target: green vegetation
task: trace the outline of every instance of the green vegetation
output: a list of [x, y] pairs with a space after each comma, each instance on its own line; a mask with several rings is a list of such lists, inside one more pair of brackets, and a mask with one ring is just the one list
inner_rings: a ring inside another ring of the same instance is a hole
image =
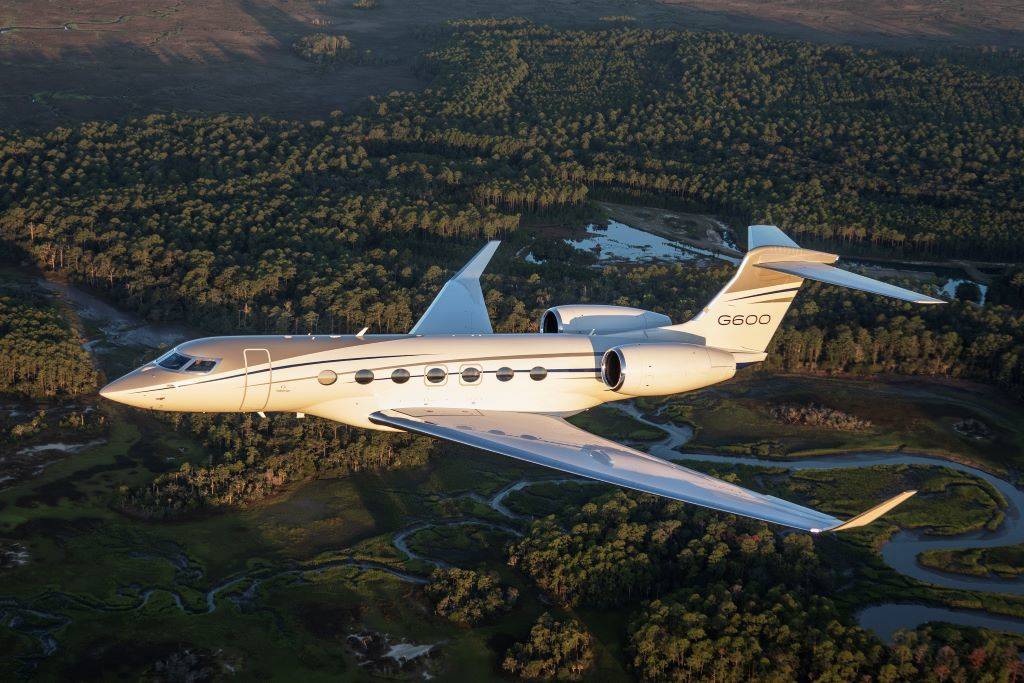
[[534, 523], [527, 537], [512, 548], [510, 561], [558, 603], [608, 610], [630, 606], [646, 599], [627, 627], [628, 652], [633, 669], [643, 680], [854, 680], [870, 676], [885, 680], [934, 680], [948, 670], [962, 676], [1007, 677], [1018, 670], [1017, 650], [1011, 642], [996, 638], [926, 631], [906, 636], [887, 648], [858, 627], [850, 626], [833, 600], [843, 581], [839, 555], [824, 562], [816, 542], [805, 534], [775, 535], [761, 522], [731, 518], [664, 499], [618, 491]]
[[321, 65], [332, 63], [338, 61], [346, 55], [350, 54], [352, 45], [348, 37], [341, 35], [329, 35], [322, 33], [316, 33], [302, 37], [294, 45], [295, 51], [305, 60]]
[[870, 468], [826, 470], [806, 470], [790, 473], [779, 481], [779, 493], [788, 499], [805, 500], [813, 507], [830, 511], [842, 518], [860, 513], [901, 490], [918, 490], [918, 494], [877, 523], [858, 533], [867, 534], [876, 539], [885, 538], [894, 528], [922, 529], [934, 534], [943, 535], [995, 529], [1003, 522], [1004, 498], [987, 483], [956, 471], [940, 467], [904, 466], [879, 466]]
[[[506, 544], [512, 537], [509, 531], [483, 524], [466, 523], [439, 526], [420, 530], [411, 535], [407, 540], [408, 547], [418, 554], [430, 557], [443, 557], [447, 562], [463, 566], [474, 566], [500, 564], [504, 561]], [[482, 518], [496, 517], [496, 521], [505, 521], [500, 516], [496, 516], [483, 506], [467, 506], [468, 509], [448, 510], [449, 515], [458, 512], [468, 514]]]
[[1004, 304], [1020, 309], [1024, 308], [1024, 268], [1016, 267], [995, 279], [988, 292], [987, 301], [991, 303]]
[[[912, 452], [941, 453], [980, 464], [996, 473], [1024, 465], [1024, 426], [1018, 404], [985, 387], [921, 382], [893, 377], [861, 379], [753, 373], [716, 387], [670, 398], [665, 402], [663, 417], [695, 426], [695, 436], [687, 449], [764, 456], [802, 456], [834, 452], [907, 450]], [[782, 423], [770, 414], [775, 402], [800, 405], [815, 404], [838, 408], [858, 419], [870, 422], [872, 427], [859, 431], [825, 430], [814, 426]], [[965, 434], [961, 422], [973, 419], [985, 425], [990, 435], [982, 440]]]
[[932, 628], [900, 633], [891, 647], [881, 647], [859, 629], [844, 627], [837, 620], [827, 599], [806, 602], [806, 615], [794, 603], [793, 596], [778, 588], [766, 590], [718, 583], [705, 593], [684, 591], [649, 603], [631, 625], [630, 646], [633, 665], [642, 680], [712, 680], [726, 682], [793, 680], [876, 680], [886, 682], [952, 680], [1011, 680], [1021, 672], [1016, 648], [1000, 637], [961, 634]]
[[[914, 254], [987, 255], [1013, 260], [1021, 248], [1011, 229], [1022, 218], [1016, 202], [1021, 174], [1018, 112], [1024, 99], [1020, 80], [972, 64], [723, 34], [617, 28], [600, 31], [556, 31], [516, 19], [457, 24], [453, 41], [427, 58], [428, 91], [382, 96], [361, 113], [302, 123], [240, 117], [152, 116], [123, 125], [94, 123], [35, 136], [0, 133], [0, 235], [20, 245], [43, 267], [98, 286], [152, 319], [184, 320], [210, 331], [291, 331], [406, 330], [446, 276], [437, 263], [460, 263], [482, 237], [504, 235], [517, 247], [531, 238], [520, 226], [583, 219], [589, 197], [602, 196], [702, 207], [751, 222], [774, 221], [808, 245]], [[771, 354], [773, 368], [827, 372], [887, 372], [978, 378], [1021, 393], [1024, 315], [1019, 309], [963, 303], [927, 309], [817, 286], [794, 309]], [[483, 282], [498, 331], [531, 330], [541, 309], [564, 300], [637, 304], [684, 320], [730, 275], [725, 265], [697, 273], [689, 266], [589, 269], [592, 259], [551, 236], [536, 236], [532, 245], [547, 264], [499, 263]]]
[[806, 426], [843, 431], [862, 431], [871, 428], [871, 422], [861, 419], [837, 409], [814, 404], [803, 405], [787, 404], [783, 404], [770, 407], [770, 414], [775, 418], [786, 424]]
[[976, 576], [986, 576], [995, 575], [1007, 578], [1015, 578], [1024, 573], [1024, 546], [1017, 545], [991, 548], [929, 551], [921, 554], [918, 559], [923, 565], [942, 570]]
[[[69, 616], [74, 622], [53, 631], [59, 649], [43, 658], [38, 637], [4, 625], [0, 632], [5, 648], [0, 660], [0, 678], [10, 680], [31, 671], [40, 678], [89, 678], [91, 668], [137, 678], [184, 649], [228, 663], [244, 677], [265, 678], [300, 675], [350, 675], [361, 666], [345, 642], [348, 634], [369, 630], [391, 634], [393, 642], [445, 642], [445, 658], [438, 664], [477, 679], [488, 677], [499, 655], [488, 650], [487, 639], [497, 633], [507, 643], [525, 634], [539, 610], [533, 597], [521, 598], [515, 612], [493, 625], [465, 630], [438, 620], [420, 588], [377, 569], [350, 566], [348, 560], [370, 560], [420, 575], [428, 571], [408, 562], [391, 546], [391, 536], [414, 514], [443, 520], [444, 508], [431, 506], [431, 497], [465, 487], [467, 482], [500, 488], [522, 472], [516, 465], [488, 457], [446, 457], [384, 477], [371, 471], [293, 486], [264, 504], [207, 515], [188, 515], [171, 523], [152, 523], [125, 516], [111, 506], [124, 487], [136, 487], [158, 475], [146, 464], [158, 465], [166, 453], [195, 465], [208, 459], [201, 449], [159, 421], [144, 419], [136, 425], [134, 412], [115, 410], [109, 442], [54, 464], [35, 478], [0, 491], [0, 538], [25, 548], [26, 564], [0, 567], [0, 607], [8, 616], [51, 626]], [[521, 580], [505, 577], [503, 584], [521, 589]], [[184, 608], [178, 608], [172, 593], [179, 595]]]
[[425, 590], [429, 598], [435, 603], [435, 614], [462, 626], [472, 626], [509, 611], [518, 599], [518, 590], [513, 587], [502, 586], [496, 573], [479, 573], [475, 571], [455, 568], [445, 569], [439, 568], [434, 571]]
[[937, 307], [944, 310], [925, 312], [920, 316], [884, 312], [863, 293], [840, 292], [839, 288], [813, 286], [787, 313], [787, 323], [771, 344], [766, 368], [830, 373], [853, 372], [890, 373], [980, 378], [1005, 387], [1021, 398], [1023, 388], [1020, 360], [1024, 355], [1021, 343], [1024, 326], [1024, 312], [1003, 307], [979, 307], [967, 302]]
[[332, 421], [316, 418], [300, 419], [282, 415], [264, 420], [252, 415], [174, 414], [169, 420], [184, 431], [198, 438], [213, 455], [205, 466], [197, 467], [185, 462], [179, 470], [160, 475], [144, 488], [127, 491], [120, 504], [124, 510], [147, 517], [160, 517], [176, 515], [199, 508], [245, 504], [260, 500], [300, 481], [317, 476], [334, 476], [368, 468], [385, 468], [423, 464], [433, 442], [423, 437], [385, 434], [348, 427]]
[[577, 620], [559, 621], [548, 613], [544, 613], [535, 623], [526, 642], [513, 644], [503, 662], [502, 669], [526, 680], [579, 680], [592, 665], [593, 655], [591, 637]]
[[88, 353], [83, 349], [77, 333], [50, 299], [18, 283], [2, 281], [0, 285], [0, 394], [11, 394], [34, 399], [70, 398], [93, 392], [96, 387], [98, 377]]
[[[736, 223], [774, 221], [810, 246], [901, 255], [1019, 259], [1022, 174], [1020, 55], [981, 60], [897, 55], [744, 36], [617, 27], [599, 31], [561, 31], [515, 19], [481, 19], [453, 25], [454, 37], [422, 62], [428, 89], [376, 98], [365, 109], [302, 123], [241, 116], [155, 115], [121, 124], [90, 123], [35, 135], [0, 132], [0, 235], [43, 269], [92, 286], [152, 321], [182, 321], [208, 332], [405, 331], [482, 238], [500, 236], [511, 244], [482, 282], [497, 331], [529, 331], [544, 307], [572, 301], [638, 305], [685, 320], [731, 275], [731, 266], [680, 264], [594, 266], [594, 257], [564, 244], [565, 226], [593, 218], [595, 197], [715, 212]], [[1020, 600], [919, 585], [881, 566], [875, 548], [897, 525], [947, 534], [992, 528], [1001, 520], [999, 494], [969, 477], [938, 468], [891, 468], [788, 474], [766, 469], [724, 468], [725, 477], [842, 515], [861, 511], [903, 487], [923, 491], [883, 523], [840, 539], [778, 534], [765, 524], [582, 482], [533, 485], [504, 500], [518, 518], [506, 518], [485, 500], [524, 476], [553, 476], [521, 464], [405, 435], [370, 434], [313, 418], [192, 415], [160, 419], [105, 405], [109, 442], [55, 462], [0, 491], [3, 558], [0, 679], [35, 671], [41, 678], [238, 676], [358, 678], [368, 668], [348, 636], [372, 631], [380, 642], [446, 643], [436, 671], [475, 680], [493, 676], [497, 665], [518, 676], [670, 679], [999, 680], [1021, 675], [1013, 641], [975, 631], [922, 629], [887, 646], [853, 624], [852, 610], [867, 600], [907, 599], [1024, 614]], [[665, 416], [697, 426], [696, 448], [774, 455], [871, 448], [941, 451], [1011, 471], [1024, 463], [1019, 407], [989, 389], [904, 382], [752, 377], [665, 402]], [[1020, 273], [997, 275], [985, 307], [961, 301], [925, 309], [819, 285], [799, 300], [770, 354], [769, 371], [916, 375], [981, 381], [1024, 393], [1024, 325]], [[29, 332], [26, 363], [5, 381], [22, 395], [59, 397], [91, 391], [96, 379], [73, 331], [48, 302], [13, 294], [0, 299], [0, 311]], [[662, 433], [608, 409], [573, 418], [613, 439], [653, 442]], [[27, 439], [88, 424], [84, 411], [12, 424]], [[350, 58], [341, 38], [320, 34], [295, 48], [317, 63]], [[413, 553], [471, 568], [438, 573], [425, 592], [414, 586], [432, 567]], [[985, 555], [951, 562], [1012, 566], [1016, 556]], [[512, 257], [528, 249], [544, 264]], [[525, 531], [506, 554], [503, 540]], [[60, 647], [43, 658], [50, 634]], [[771, 405], [799, 406], [772, 416]], [[409, 557], [394, 540], [405, 532]]]
[[665, 438], [665, 432], [641, 423], [626, 415], [619, 410], [608, 406], [600, 406], [574, 416], [569, 420], [576, 426], [590, 432], [598, 432], [607, 438], [617, 441], [638, 442], [646, 442], [655, 441]]

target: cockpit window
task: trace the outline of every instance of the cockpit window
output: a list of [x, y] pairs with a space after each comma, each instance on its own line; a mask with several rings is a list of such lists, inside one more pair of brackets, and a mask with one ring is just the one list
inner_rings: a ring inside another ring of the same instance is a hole
[[216, 366], [216, 361], [208, 359], [198, 359], [193, 363], [187, 367], [186, 372], [198, 372], [203, 373], [211, 371]]
[[192, 359], [190, 357], [177, 353], [171, 353], [171, 354], [158, 361], [156, 364], [165, 369], [172, 370], [179, 370]]

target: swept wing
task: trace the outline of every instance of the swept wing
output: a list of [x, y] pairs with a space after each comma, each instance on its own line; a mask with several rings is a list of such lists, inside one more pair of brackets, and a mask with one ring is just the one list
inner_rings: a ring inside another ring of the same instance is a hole
[[558, 417], [529, 413], [451, 409], [406, 408], [374, 412], [369, 419], [375, 423], [475, 447], [569, 473], [718, 510], [813, 532], [848, 529], [867, 524], [913, 495], [915, 491], [907, 491], [847, 521], [771, 496], [757, 493], [596, 436], [575, 427]]

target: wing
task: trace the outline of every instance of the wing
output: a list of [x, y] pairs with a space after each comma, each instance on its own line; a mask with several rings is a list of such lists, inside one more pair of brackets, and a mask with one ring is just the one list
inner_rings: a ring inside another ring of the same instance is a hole
[[411, 330], [409, 334], [492, 334], [492, 329], [479, 282], [480, 276], [499, 245], [500, 241], [490, 241], [453, 277], [444, 286], [421, 318]]
[[575, 427], [560, 418], [545, 415], [511, 412], [411, 408], [374, 412], [369, 419], [375, 423], [468, 445], [581, 476], [706, 507], [817, 533], [824, 530], [841, 530], [867, 524], [913, 495], [913, 491], [905, 492], [846, 522], [826, 514], [768, 495], [760, 494], [598, 437]]

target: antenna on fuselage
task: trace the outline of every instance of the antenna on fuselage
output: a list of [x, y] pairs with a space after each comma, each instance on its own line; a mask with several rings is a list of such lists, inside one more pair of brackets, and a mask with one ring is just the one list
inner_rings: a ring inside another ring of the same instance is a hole
[[361, 340], [368, 330], [368, 326], [363, 328], [355, 335], [357, 339]]

